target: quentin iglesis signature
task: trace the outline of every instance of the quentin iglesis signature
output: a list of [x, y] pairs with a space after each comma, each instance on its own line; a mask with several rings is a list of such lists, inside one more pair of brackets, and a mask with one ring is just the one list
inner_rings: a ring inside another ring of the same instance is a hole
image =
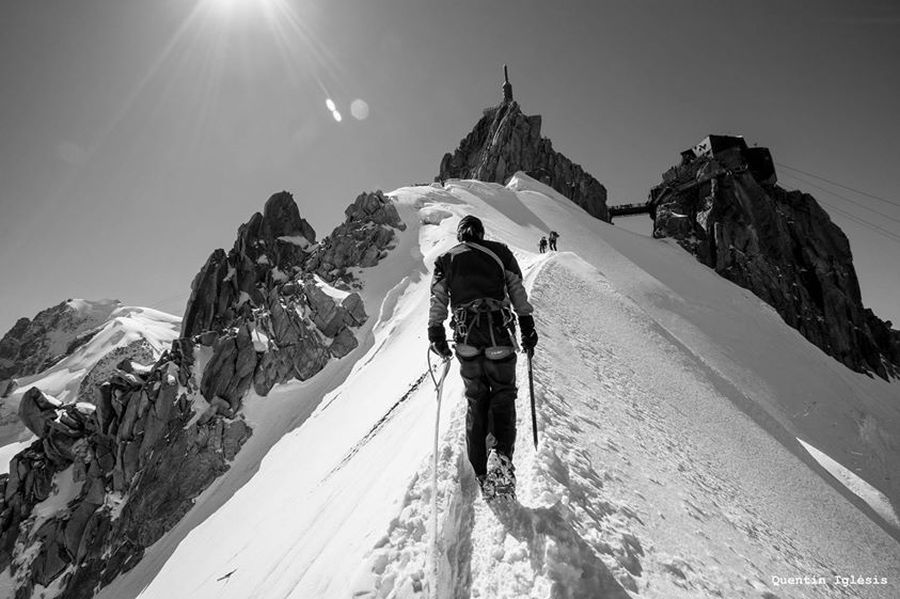
[[837, 575], [825, 576], [781, 576], [773, 575], [770, 582], [775, 586], [807, 586], [830, 585], [847, 587], [854, 586], [887, 585], [889, 580], [885, 577], [859, 576], [854, 575], [846, 576]]

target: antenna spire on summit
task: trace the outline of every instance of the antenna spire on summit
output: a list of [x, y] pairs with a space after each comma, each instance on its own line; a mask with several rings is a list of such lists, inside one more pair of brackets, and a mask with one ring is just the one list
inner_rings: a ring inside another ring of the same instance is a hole
[[503, 103], [509, 103], [513, 102], [513, 96], [512, 87], [509, 81], [507, 65], [504, 64], [504, 82], [502, 86], [503, 94]]

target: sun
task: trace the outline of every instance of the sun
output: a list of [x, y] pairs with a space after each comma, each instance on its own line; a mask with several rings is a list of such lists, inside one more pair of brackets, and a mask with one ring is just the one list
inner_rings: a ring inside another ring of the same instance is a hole
[[219, 14], [225, 16], [231, 16], [237, 13], [244, 13], [250, 11], [258, 10], [267, 11], [271, 8], [272, 0], [206, 0], [210, 9]]

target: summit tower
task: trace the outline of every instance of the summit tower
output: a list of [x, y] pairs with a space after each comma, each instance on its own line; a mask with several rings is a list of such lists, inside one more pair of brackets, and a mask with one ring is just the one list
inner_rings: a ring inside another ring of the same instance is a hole
[[508, 68], [504, 64], [503, 99], [499, 105], [484, 110], [482, 117], [453, 153], [444, 154], [436, 181], [452, 178], [475, 179], [503, 184], [516, 172], [521, 171], [551, 187], [581, 207], [595, 218], [610, 222], [606, 188], [594, 177], [561, 153], [554, 150], [550, 140], [541, 136], [542, 117], [538, 115], [525, 115], [513, 97], [512, 85], [509, 81]]

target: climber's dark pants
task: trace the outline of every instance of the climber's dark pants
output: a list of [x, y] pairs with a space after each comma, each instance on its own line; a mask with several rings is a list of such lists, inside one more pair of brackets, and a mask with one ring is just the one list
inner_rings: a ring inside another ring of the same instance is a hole
[[463, 358], [458, 356], [468, 405], [466, 422], [467, 430], [467, 447], [468, 457], [477, 477], [487, 473], [487, 454], [486, 437], [491, 432], [496, 440], [495, 451], [512, 459], [516, 435], [516, 353], [502, 360], [489, 360], [482, 354], [472, 358]]

